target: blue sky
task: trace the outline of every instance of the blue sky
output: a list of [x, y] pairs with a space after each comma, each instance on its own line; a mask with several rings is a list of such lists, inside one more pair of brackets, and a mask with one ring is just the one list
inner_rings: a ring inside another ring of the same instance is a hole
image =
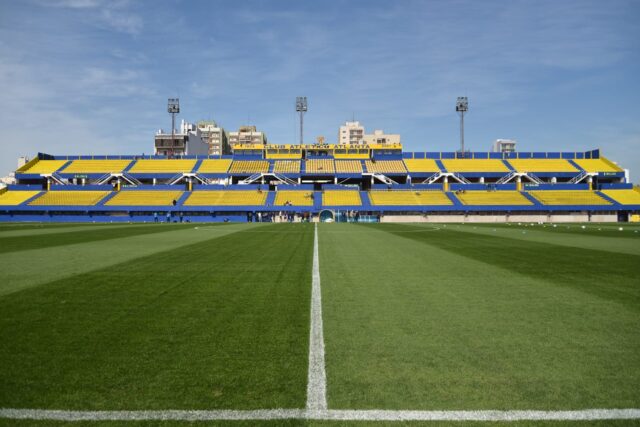
[[171, 127], [165, 99], [179, 95], [184, 120], [215, 119], [228, 130], [250, 122], [266, 132], [271, 143], [293, 143], [296, 139], [295, 96], [307, 95], [310, 108], [305, 120], [305, 139], [309, 142], [322, 134], [333, 143], [339, 125], [354, 115], [369, 131], [377, 127], [391, 133], [400, 133], [407, 151], [454, 151], [458, 146], [458, 118], [454, 111], [456, 96], [467, 95], [471, 105], [466, 120], [466, 145], [474, 151], [487, 151], [495, 138], [517, 138], [520, 151], [581, 151], [598, 148], [640, 178], [640, 25], [640, 2], [634, 1], [330, 1], [201, 1], [51, 0], [0, 1], [0, 92], [5, 105], [0, 117], [0, 175], [15, 169], [16, 157], [43, 152], [55, 154], [150, 154], [155, 130]]

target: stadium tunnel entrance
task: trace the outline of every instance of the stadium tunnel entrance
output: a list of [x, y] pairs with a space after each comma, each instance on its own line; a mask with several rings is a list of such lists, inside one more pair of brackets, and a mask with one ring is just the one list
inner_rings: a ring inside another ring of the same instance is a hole
[[322, 222], [335, 222], [335, 215], [334, 211], [330, 210], [322, 210], [319, 215], [319, 221]]

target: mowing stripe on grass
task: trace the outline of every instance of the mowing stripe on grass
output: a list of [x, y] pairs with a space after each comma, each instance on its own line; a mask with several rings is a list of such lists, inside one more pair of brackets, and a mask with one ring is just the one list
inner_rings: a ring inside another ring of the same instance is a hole
[[313, 256], [312, 279], [311, 312], [310, 316], [311, 320], [310, 331], [309, 354], [307, 397], [307, 409], [312, 410], [323, 410], [327, 408], [326, 387], [325, 356], [323, 330], [320, 277], [319, 266], [318, 235], [317, 224], [314, 225], [314, 245]]
[[[135, 224], [126, 224], [94, 224], [74, 225], [68, 226], [60, 225], [53, 227], [26, 228], [5, 230], [0, 227], [0, 238], [19, 236], [45, 235], [70, 232], [88, 231], [106, 229], [113, 229], [131, 227], [142, 226], [146, 225], [141, 223]], [[156, 224], [145, 224], [148, 226], [154, 227]]]
[[255, 225], [236, 224], [222, 224], [216, 227], [220, 228], [220, 234], [202, 233], [192, 227], [183, 227], [173, 228], [158, 226], [161, 232], [134, 235], [115, 239], [88, 241], [60, 246], [31, 249], [27, 251], [6, 252], [2, 254], [2, 269], [0, 269], [0, 297], [25, 288], [41, 285], [66, 277], [77, 275], [167, 250], [176, 249], [180, 247], [237, 232]]
[[89, 242], [96, 242], [149, 234], [161, 233], [171, 231], [190, 229], [192, 226], [185, 224], [160, 224], [152, 225], [142, 225], [106, 227], [94, 227], [88, 230], [84, 229], [77, 230], [71, 229], [60, 229], [55, 233], [48, 233], [25, 235], [15, 235], [5, 236], [4, 234], [0, 235], [0, 253], [12, 253], [28, 250], [58, 247]]
[[22, 409], [0, 409], [0, 418], [61, 421], [200, 421], [233, 420], [273, 420], [296, 419], [341, 421], [543, 421], [580, 421], [640, 419], [640, 409], [593, 409], [557, 411], [520, 410], [509, 411], [491, 410], [467, 411], [422, 411], [400, 410], [321, 410], [283, 409], [261, 410], [175, 410], [153, 411], [77, 411]]

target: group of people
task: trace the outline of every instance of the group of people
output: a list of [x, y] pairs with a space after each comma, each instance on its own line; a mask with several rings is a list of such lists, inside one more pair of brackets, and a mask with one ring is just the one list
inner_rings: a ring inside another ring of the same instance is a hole
[[348, 223], [349, 222], [359, 222], [360, 216], [360, 215], [359, 211], [347, 211], [346, 214]]
[[[184, 220], [184, 216], [183, 212], [178, 212], [176, 218], [173, 222], [177, 222], [182, 223]], [[172, 221], [173, 215], [171, 211], [167, 211], [165, 217], [165, 222], [167, 223], [171, 223]], [[154, 222], [157, 223], [161, 222], [160, 217], [158, 212], [153, 212]], [[190, 222], [187, 218], [186, 222]]]

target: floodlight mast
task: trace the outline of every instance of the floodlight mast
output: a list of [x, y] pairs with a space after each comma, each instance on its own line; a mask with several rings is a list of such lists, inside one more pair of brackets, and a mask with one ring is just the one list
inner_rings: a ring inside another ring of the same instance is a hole
[[171, 145], [168, 152], [168, 157], [171, 158], [173, 157], [173, 151], [175, 144], [175, 115], [180, 112], [179, 98], [168, 98], [167, 111], [171, 114], [172, 118], [171, 135], [172, 133]]
[[303, 145], [303, 117], [304, 113], [308, 111], [307, 104], [307, 97], [297, 97], [296, 100], [296, 110], [300, 115], [300, 145]]
[[460, 134], [461, 152], [463, 156], [465, 151], [464, 140], [464, 115], [468, 110], [468, 97], [458, 97], [456, 104], [456, 110], [460, 115]]

